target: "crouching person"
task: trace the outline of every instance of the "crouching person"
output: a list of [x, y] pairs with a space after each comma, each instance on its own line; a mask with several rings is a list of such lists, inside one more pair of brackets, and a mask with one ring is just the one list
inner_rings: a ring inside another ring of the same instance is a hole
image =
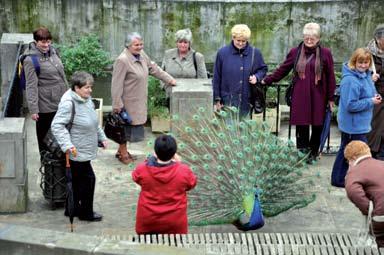
[[[72, 176], [72, 180], [74, 201], [74, 210], [75, 216], [78, 216], [80, 220], [93, 221], [100, 221], [103, 216], [93, 211], [93, 203], [96, 178], [91, 164], [91, 160], [95, 159], [98, 148], [99, 141], [105, 149], [107, 145], [106, 137], [98, 122], [98, 118], [91, 97], [93, 82], [93, 77], [89, 74], [82, 71], [74, 73], [71, 78], [71, 88], [62, 97], [56, 114], [51, 125], [51, 129], [59, 144], [63, 152], [70, 151], [70, 164]], [[68, 124], [72, 121], [70, 120], [73, 113], [73, 121], [70, 130], [68, 130]], [[64, 214], [68, 216], [67, 206]]]
[[138, 201], [136, 216], [136, 232], [139, 234], [186, 234], [188, 231], [187, 208], [187, 191], [195, 187], [196, 183], [196, 177], [191, 170], [186, 164], [181, 163], [176, 153], [177, 149], [177, 145], [175, 140], [172, 136], [166, 135], [161, 135], [156, 139], [154, 148], [155, 154], [142, 163], [138, 165], [132, 174], [132, 179], [141, 186], [141, 190]]
[[359, 209], [364, 215], [368, 215], [370, 200], [373, 203], [372, 218], [370, 225], [371, 234], [375, 236], [378, 247], [384, 247], [384, 162], [376, 159], [372, 158], [369, 147], [366, 143], [356, 140], [349, 143], [346, 147], [344, 152], [345, 156], [349, 163], [349, 168], [345, 180], [345, 188], [349, 198]]

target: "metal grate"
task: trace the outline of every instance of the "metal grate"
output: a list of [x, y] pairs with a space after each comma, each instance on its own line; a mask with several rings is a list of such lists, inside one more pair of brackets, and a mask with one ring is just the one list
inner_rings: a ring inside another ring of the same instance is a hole
[[337, 255], [356, 254], [366, 255], [371, 254], [384, 254], [384, 249], [377, 249], [376, 245], [372, 246], [355, 246], [356, 240], [347, 234], [333, 233], [207, 233], [203, 234], [199, 234], [173, 235], [174, 234], [166, 235], [108, 235], [104, 237], [114, 240], [125, 241], [138, 244], [144, 244], [165, 245], [169, 246], [191, 248], [206, 252], [208, 254], [263, 254], [269, 255], [276, 254], [293, 255], [298, 254], [317, 255], [333, 254]]

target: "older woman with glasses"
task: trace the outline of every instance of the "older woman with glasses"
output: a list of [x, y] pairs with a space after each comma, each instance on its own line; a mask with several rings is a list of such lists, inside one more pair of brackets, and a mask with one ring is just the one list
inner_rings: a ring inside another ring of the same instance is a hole
[[[303, 40], [298, 46], [291, 49], [288, 54], [284, 62], [271, 74], [266, 77], [262, 82], [264, 84], [271, 84], [279, 81], [289, 74], [292, 69], [294, 74], [293, 79], [293, 88], [291, 109], [290, 124], [296, 125], [296, 144], [297, 148], [305, 153], [311, 152], [308, 161], [310, 163], [317, 158], [320, 142], [320, 138], [326, 110], [328, 105], [332, 111], [334, 104], [334, 99], [333, 97], [336, 83], [335, 80], [333, 58], [330, 49], [321, 46], [320, 41], [320, 26], [315, 23], [308, 23], [304, 26], [303, 33]], [[310, 137], [310, 125], [312, 128], [312, 133]]]

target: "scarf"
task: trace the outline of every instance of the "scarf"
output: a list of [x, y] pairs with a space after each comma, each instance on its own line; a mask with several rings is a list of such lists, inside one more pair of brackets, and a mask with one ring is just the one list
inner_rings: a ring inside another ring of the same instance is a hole
[[299, 46], [299, 55], [296, 67], [296, 71], [300, 79], [305, 79], [305, 72], [307, 64], [310, 62], [311, 58], [310, 56], [307, 60], [306, 52], [312, 52], [312, 54], [315, 54], [315, 85], [317, 85], [319, 80], [321, 79], [322, 68], [321, 63], [321, 55], [320, 46], [318, 43], [314, 49], [310, 49], [306, 47], [302, 42]]
[[368, 50], [372, 53], [372, 55], [382, 58], [384, 58], [384, 50], [383, 50], [378, 47], [375, 39], [370, 40], [367, 46]]

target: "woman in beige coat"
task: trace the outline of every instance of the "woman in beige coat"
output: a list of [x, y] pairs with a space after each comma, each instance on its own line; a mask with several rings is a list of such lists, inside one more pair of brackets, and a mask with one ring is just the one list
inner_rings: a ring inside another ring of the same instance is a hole
[[[125, 42], [125, 48], [115, 62], [113, 70], [111, 91], [113, 112], [119, 113], [124, 107], [132, 119], [132, 123], [126, 126], [125, 132], [126, 134], [126, 141], [133, 142], [137, 142], [143, 140], [144, 136], [144, 125], [147, 119], [147, 91], [148, 75], [151, 75], [161, 80], [165, 83], [174, 86], [176, 82], [173, 77], [168, 74], [159, 67], [147, 56], [143, 50], [143, 39], [138, 33], [134, 32], [127, 35]], [[120, 144], [116, 156], [122, 163], [127, 164], [133, 162], [133, 158], [127, 149], [127, 143]]]

